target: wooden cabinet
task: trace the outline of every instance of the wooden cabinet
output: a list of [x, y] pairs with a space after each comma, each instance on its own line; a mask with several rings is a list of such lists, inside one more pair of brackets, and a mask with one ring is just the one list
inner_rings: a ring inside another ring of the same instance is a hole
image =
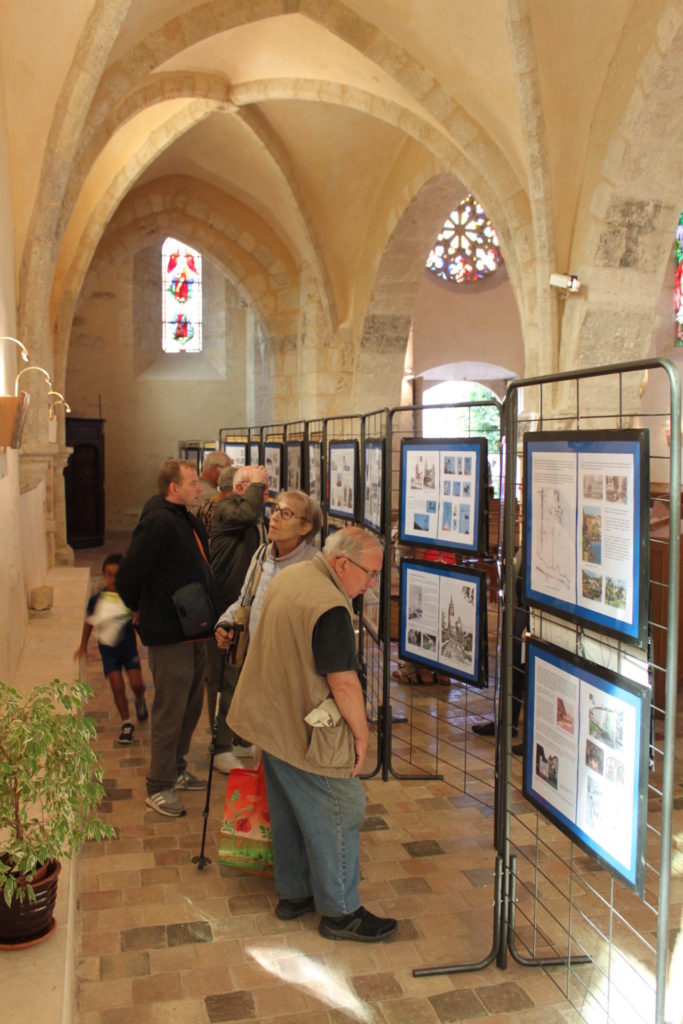
[[104, 419], [70, 417], [66, 418], [66, 445], [74, 449], [64, 470], [67, 531], [67, 541], [74, 548], [98, 547], [104, 544], [105, 506], [104, 473]]

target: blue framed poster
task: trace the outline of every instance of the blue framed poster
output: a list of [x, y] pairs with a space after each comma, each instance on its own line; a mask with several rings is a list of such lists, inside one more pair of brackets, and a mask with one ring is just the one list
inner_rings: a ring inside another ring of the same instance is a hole
[[329, 493], [328, 510], [331, 515], [350, 520], [354, 520], [356, 515], [356, 487], [358, 475], [358, 442], [354, 440], [347, 441], [334, 441], [329, 443]]
[[264, 464], [267, 472], [268, 484], [268, 490], [270, 494], [277, 494], [282, 488], [282, 460], [283, 446], [282, 442], [264, 442], [263, 446], [264, 458]]
[[309, 441], [307, 445], [306, 478], [306, 485], [309, 495], [322, 505], [322, 481], [323, 477], [322, 456], [322, 443], [318, 441]]
[[527, 646], [527, 678], [523, 790], [526, 798], [579, 846], [642, 897], [644, 891], [647, 802], [647, 772], [650, 714], [650, 689], [551, 645], [530, 639]]
[[399, 658], [419, 662], [480, 687], [488, 686], [487, 647], [486, 573], [478, 570], [410, 559], [402, 559], [400, 573], [400, 609]]
[[252, 441], [248, 443], [249, 465], [260, 465], [260, 442], [256, 441]]
[[286, 486], [287, 490], [301, 490], [303, 479], [303, 441], [288, 441], [286, 444]]
[[401, 446], [401, 467], [399, 541], [485, 554], [487, 547], [485, 516], [487, 493], [487, 438], [429, 440], [421, 439], [403, 439]]
[[382, 533], [383, 527], [384, 468], [384, 456], [385, 444], [383, 439], [365, 441], [363, 448], [363, 506], [362, 519], [363, 525], [376, 532]]
[[644, 648], [647, 638], [647, 615], [649, 560], [649, 432], [637, 431], [592, 431], [526, 434], [524, 440], [524, 545], [525, 549], [524, 600], [529, 605], [538, 606]]
[[245, 466], [247, 462], [247, 443], [232, 442], [226, 441], [223, 445], [223, 451], [231, 460], [231, 465], [239, 468]]

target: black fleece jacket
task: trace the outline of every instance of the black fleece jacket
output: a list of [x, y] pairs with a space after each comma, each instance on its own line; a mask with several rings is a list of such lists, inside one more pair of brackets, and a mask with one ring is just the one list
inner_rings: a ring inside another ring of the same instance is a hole
[[145, 505], [132, 537], [130, 547], [116, 574], [116, 588], [127, 607], [134, 611], [139, 611], [139, 632], [144, 645], [166, 645], [186, 641], [178, 615], [171, 599], [173, 593], [181, 587], [194, 581], [201, 582], [210, 596], [218, 617], [218, 597], [211, 572], [194, 535], [195, 531], [208, 557], [208, 543], [204, 527], [197, 518], [189, 513], [184, 505], [168, 502], [163, 496], [155, 495]]

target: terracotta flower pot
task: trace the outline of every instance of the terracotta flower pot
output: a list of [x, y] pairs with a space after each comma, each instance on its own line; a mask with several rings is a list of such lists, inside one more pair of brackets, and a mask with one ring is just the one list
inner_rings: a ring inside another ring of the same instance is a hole
[[0, 894], [0, 947], [9, 948], [18, 948], [47, 937], [55, 928], [53, 913], [56, 900], [58, 876], [61, 870], [60, 861], [49, 861], [44, 867], [45, 875], [31, 882], [36, 898], [32, 903], [26, 897], [21, 901], [15, 897], [9, 907], [4, 899], [4, 895]]

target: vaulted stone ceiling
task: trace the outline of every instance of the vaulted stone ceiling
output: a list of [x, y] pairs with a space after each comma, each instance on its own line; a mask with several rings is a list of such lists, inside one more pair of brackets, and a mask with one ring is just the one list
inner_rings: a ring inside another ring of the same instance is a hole
[[[592, 264], [607, 245], [604, 230], [615, 196], [631, 199], [634, 184], [661, 197], [649, 211], [656, 236], [667, 227], [675, 201], [660, 164], [680, 159], [680, 67], [682, 8], [680, 0], [573, 0], [568, 4], [539, 0], [223, 0], [69, 0], [68, 4], [36, 0], [30, 6], [13, 0], [3, 5], [2, 62], [13, 184], [20, 315], [36, 336], [52, 339], [57, 376], [64, 371], [70, 325], [81, 288], [99, 245], [115, 256], [123, 222], [139, 209], [138, 232], [144, 233], [145, 217], [173, 191], [172, 203], [211, 229], [216, 190], [235, 211], [238, 245], [269, 266], [307, 267], [316, 283], [329, 335], [346, 328], [358, 347], [380, 265], [395, 230], [424, 186], [447, 173], [479, 196], [497, 227], [520, 312], [530, 369], [551, 369], [563, 360], [559, 309], [546, 287], [548, 271]], [[575, 305], [566, 349], [576, 348], [587, 310]], [[416, 252], [427, 247], [435, 226], [427, 218], [416, 238]], [[656, 160], [642, 161], [655, 139], [660, 149]], [[239, 280], [250, 288], [248, 269]]]

